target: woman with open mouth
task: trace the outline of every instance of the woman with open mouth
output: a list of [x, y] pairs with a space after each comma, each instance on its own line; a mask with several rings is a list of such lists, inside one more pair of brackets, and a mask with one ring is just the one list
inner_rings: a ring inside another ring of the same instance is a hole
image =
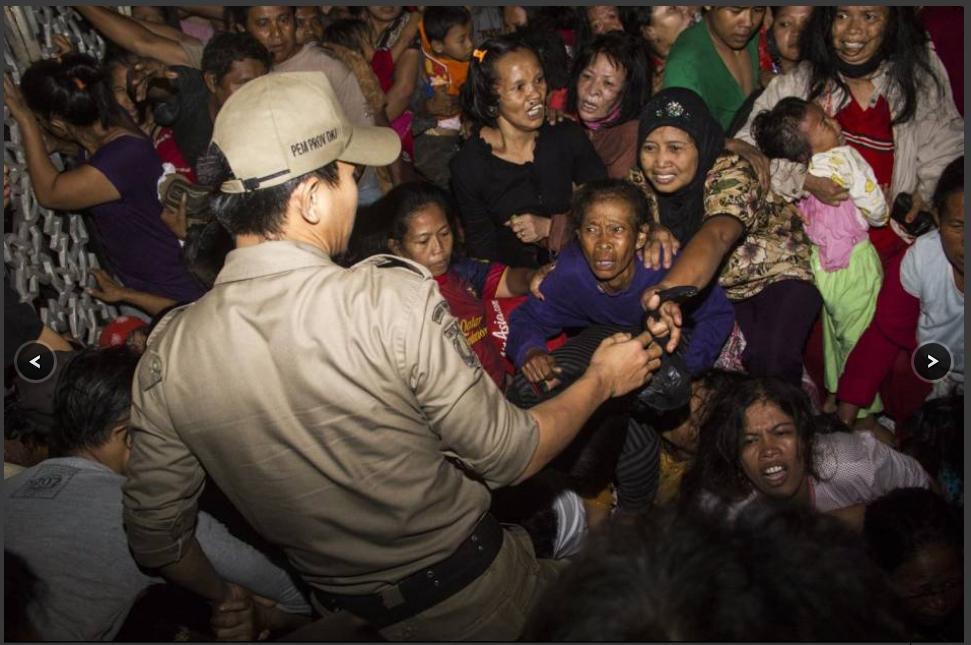
[[[511, 266], [537, 268], [548, 261], [551, 252], [559, 249], [549, 241], [559, 238], [568, 239], [568, 213], [574, 188], [590, 180], [607, 176], [604, 165], [580, 127], [571, 121], [549, 124], [546, 116], [547, 84], [543, 68], [536, 53], [516, 33], [488, 40], [473, 52], [468, 78], [461, 92], [463, 111], [474, 124], [470, 137], [450, 163], [453, 190], [462, 220], [467, 251], [471, 257], [499, 262]], [[561, 222], [554, 230], [554, 218]]]
[[579, 52], [574, 64], [568, 99], [568, 111], [577, 115], [597, 153], [606, 166], [609, 178], [623, 179], [637, 161], [637, 124], [641, 108], [650, 95], [651, 85], [647, 56], [641, 44], [632, 36], [623, 32], [609, 32], [597, 37]]
[[[947, 72], [933, 48], [913, 6], [815, 6], [801, 37], [803, 60], [794, 70], [774, 78], [755, 102], [747, 122], [736, 136], [752, 143], [751, 122], [763, 110], [772, 108], [785, 97], [794, 96], [815, 102], [841, 126], [847, 144], [857, 150], [873, 169], [890, 205], [903, 193], [913, 196], [908, 222], [931, 204], [936, 185], [947, 165], [964, 154], [964, 122], [956, 107]], [[784, 161], [772, 161], [772, 190], [787, 199], [797, 200], [809, 192], [825, 204], [836, 205], [849, 198], [848, 192], [827, 178], [810, 177], [804, 165]], [[899, 424], [916, 408], [901, 403], [912, 399], [910, 393], [923, 386], [911, 370], [909, 357], [900, 353], [891, 377], [886, 378], [878, 393]], [[888, 226], [871, 228], [868, 232], [886, 275], [913, 240], [894, 220]], [[871, 401], [855, 401], [853, 405], [870, 406]]]
[[[747, 122], [736, 136], [754, 144], [750, 128], [755, 116], [790, 95], [813, 101], [840, 124], [849, 145], [855, 148], [873, 168], [890, 205], [900, 192], [914, 195], [911, 217], [929, 204], [937, 181], [947, 163], [963, 154], [964, 138], [963, 120], [957, 110], [946, 72], [912, 6], [830, 6], [815, 7], [801, 36], [803, 60], [793, 71], [775, 77], [756, 101]], [[807, 191], [822, 201], [834, 206], [848, 198], [848, 192], [826, 178], [810, 177], [799, 163], [773, 161], [772, 186], [779, 195], [798, 200]], [[906, 234], [894, 226], [871, 229], [870, 236], [884, 263], [897, 252], [907, 247]]]
[[766, 498], [791, 501], [837, 517], [861, 530], [866, 504], [898, 488], [931, 486], [931, 479], [916, 460], [893, 449], [867, 432], [846, 432], [818, 433], [807, 395], [798, 388], [774, 379], [748, 377], [731, 384], [715, 395], [699, 433], [698, 452], [694, 468], [685, 477], [682, 493], [687, 502], [711, 509], [721, 506], [733, 515], [750, 502]]

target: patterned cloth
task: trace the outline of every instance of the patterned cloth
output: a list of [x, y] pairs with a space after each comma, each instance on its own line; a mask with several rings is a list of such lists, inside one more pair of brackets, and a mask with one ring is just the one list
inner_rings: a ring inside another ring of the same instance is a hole
[[798, 210], [773, 193], [763, 191], [752, 165], [736, 154], [725, 154], [720, 156], [708, 174], [705, 184], [705, 219], [725, 214], [738, 219], [746, 229], [745, 237], [730, 255], [718, 280], [731, 300], [740, 300], [756, 295], [767, 285], [786, 278], [813, 281], [810, 266], [811, 242], [804, 232]]
[[851, 199], [845, 201], [839, 206], [834, 207], [823, 204], [810, 195], [799, 204], [804, 216], [804, 228], [808, 236], [818, 245], [822, 267], [828, 271], [842, 269], [847, 266], [851, 252], [855, 246], [866, 239], [869, 225], [884, 226], [889, 218], [889, 208], [872, 169], [861, 154], [851, 146], [839, 146], [827, 151], [815, 154], [810, 161], [808, 172], [814, 176], [828, 178], [838, 185], [848, 190]]
[[858, 504], [866, 504], [897, 488], [912, 487], [930, 488], [929, 476], [915, 459], [897, 451], [867, 432], [837, 433], [816, 436], [814, 448], [817, 476], [809, 479], [813, 507], [820, 512], [826, 512]]
[[[798, 210], [772, 192], [766, 193], [762, 188], [750, 163], [736, 154], [726, 153], [719, 156], [707, 175], [705, 186], [705, 219], [725, 214], [738, 219], [746, 229], [745, 236], [729, 257], [720, 275], [719, 282], [730, 300], [737, 301], [756, 295], [767, 285], [784, 279], [813, 280], [810, 264], [812, 244], [803, 229]], [[654, 221], [658, 221], [657, 201], [649, 184], [641, 171], [635, 167], [628, 175], [628, 181], [641, 188], [650, 203]]]

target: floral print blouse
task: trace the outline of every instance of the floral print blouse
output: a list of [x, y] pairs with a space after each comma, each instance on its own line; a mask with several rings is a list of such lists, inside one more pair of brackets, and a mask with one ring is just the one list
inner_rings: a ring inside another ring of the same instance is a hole
[[[810, 263], [812, 244], [805, 232], [797, 208], [772, 192], [763, 189], [751, 164], [736, 154], [726, 152], [719, 156], [707, 174], [704, 190], [705, 219], [723, 215], [734, 217], [744, 225], [745, 232], [723, 265], [719, 282], [731, 301], [740, 301], [756, 295], [769, 285], [785, 279], [813, 281]], [[658, 211], [653, 192], [640, 170], [634, 168], [627, 179], [645, 191], [651, 204], [654, 221], [658, 221]]]

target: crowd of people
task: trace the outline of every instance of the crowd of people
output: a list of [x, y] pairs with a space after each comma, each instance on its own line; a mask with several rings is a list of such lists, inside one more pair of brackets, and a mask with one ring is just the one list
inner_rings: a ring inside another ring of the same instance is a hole
[[[85, 212], [101, 264], [86, 289], [122, 311], [91, 348], [46, 326], [5, 280], [5, 638], [12, 640], [963, 640], [964, 141], [961, 6], [597, 7], [307, 6], [73, 8], [110, 44], [104, 61], [76, 51], [61, 37], [55, 55], [4, 81], [4, 103], [17, 127], [36, 201], [49, 209]], [[13, 351], [33, 339], [56, 350], [57, 370], [40, 384], [13, 374]], [[915, 349], [934, 341], [952, 354], [948, 374], [931, 382], [914, 370]], [[5, 168], [5, 227], [11, 223]]]

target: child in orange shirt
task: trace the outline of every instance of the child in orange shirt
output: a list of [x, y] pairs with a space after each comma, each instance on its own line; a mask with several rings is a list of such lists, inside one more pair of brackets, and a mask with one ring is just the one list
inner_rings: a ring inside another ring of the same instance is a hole
[[458, 96], [467, 76], [473, 45], [471, 38], [472, 22], [470, 12], [463, 7], [447, 6], [430, 6], [425, 9], [420, 28], [421, 45], [423, 56], [423, 86], [421, 111], [431, 117], [426, 120], [427, 129], [417, 132], [413, 127], [416, 169], [428, 179], [445, 189], [449, 187], [448, 162], [458, 149], [461, 126]]

